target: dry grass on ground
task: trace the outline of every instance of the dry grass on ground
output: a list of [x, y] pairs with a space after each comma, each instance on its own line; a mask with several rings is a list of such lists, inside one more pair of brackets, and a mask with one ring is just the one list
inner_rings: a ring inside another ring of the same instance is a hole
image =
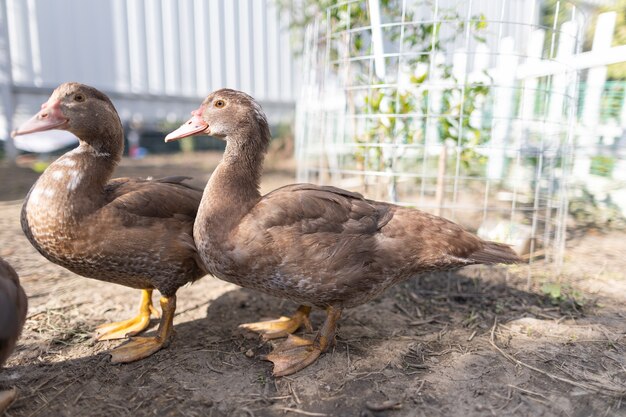
[[[588, 234], [569, 243], [566, 267], [558, 279], [561, 294], [550, 296], [542, 290], [544, 284], [558, 281], [539, 262], [534, 266], [531, 280], [527, 279], [528, 268], [469, 268], [454, 274], [433, 274], [398, 285], [376, 300], [345, 312], [335, 347], [312, 366], [291, 377], [272, 378], [270, 363], [260, 360], [271, 348], [252, 335], [237, 330], [237, 324], [292, 313], [294, 305], [208, 277], [180, 290], [174, 339], [168, 348], [143, 361], [125, 365], [110, 365], [106, 351], [120, 342], [93, 343], [91, 335], [97, 324], [129, 317], [137, 307], [138, 291], [79, 277], [45, 260], [28, 244], [19, 227], [20, 200], [36, 177], [30, 170], [0, 167], [0, 254], [16, 268], [29, 295], [30, 309], [23, 337], [13, 357], [0, 372], [0, 389], [16, 385], [21, 395], [7, 416], [102, 416], [106, 415], [161, 416], [464, 416], [626, 416], [624, 401], [626, 382], [626, 288], [625, 234]], [[181, 156], [124, 162], [116, 176], [191, 174], [201, 186], [216, 163], [220, 154], [203, 154], [190, 161]], [[269, 168], [264, 180], [265, 191], [293, 180], [290, 169]], [[313, 326], [319, 326], [324, 316], [317, 312], [313, 317]]]

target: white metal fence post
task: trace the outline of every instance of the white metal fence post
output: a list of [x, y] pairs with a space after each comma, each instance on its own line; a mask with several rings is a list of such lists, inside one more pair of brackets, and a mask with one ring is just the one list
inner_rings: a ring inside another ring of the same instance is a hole
[[[584, 107], [582, 121], [587, 126], [594, 126], [598, 124], [600, 111], [601, 99], [605, 82], [606, 82], [607, 70], [607, 66], [599, 66], [589, 69], [585, 89]], [[608, 12], [598, 16], [592, 47], [592, 52], [600, 52], [607, 51], [611, 46], [616, 19], [616, 12]]]

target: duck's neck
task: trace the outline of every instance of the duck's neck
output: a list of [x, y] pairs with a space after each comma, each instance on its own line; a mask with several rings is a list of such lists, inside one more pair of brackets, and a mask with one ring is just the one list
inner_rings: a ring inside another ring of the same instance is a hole
[[41, 176], [31, 191], [28, 203], [29, 211], [36, 211], [43, 208], [49, 212], [53, 212], [58, 219], [77, 220], [102, 206], [105, 202], [105, 186], [110, 179], [116, 166], [120, 161], [122, 151], [116, 149], [96, 148], [81, 139], [79, 147], [67, 153], [51, 164]]
[[227, 234], [239, 221], [261, 198], [259, 188], [264, 156], [269, 138], [258, 136], [267, 134], [264, 129], [259, 132], [253, 131], [243, 132], [237, 137], [228, 137], [226, 149], [222, 160], [212, 174], [204, 193], [196, 224], [200, 224], [212, 234], [217, 235]]

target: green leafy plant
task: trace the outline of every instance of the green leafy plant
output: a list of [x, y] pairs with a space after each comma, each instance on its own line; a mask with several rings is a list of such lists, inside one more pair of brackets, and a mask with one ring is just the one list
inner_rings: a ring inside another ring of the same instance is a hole
[[556, 282], [545, 282], [541, 288], [542, 293], [549, 297], [552, 304], [555, 305], [571, 304], [576, 307], [581, 307], [585, 305], [583, 294], [579, 291], [574, 289], [570, 286]]
[[345, 83], [358, 88], [346, 95], [351, 114], [367, 115], [364, 128], [353, 129], [356, 133], [355, 141], [364, 145], [356, 148], [352, 156], [356, 169], [364, 171], [385, 171], [391, 173], [389, 183], [391, 198], [395, 196], [395, 172], [399, 170], [420, 172], [425, 165], [437, 167], [437, 159], [444, 160], [444, 170], [439, 172], [438, 184], [442, 184], [445, 171], [451, 169], [457, 162], [451, 158], [446, 164], [446, 146], [442, 147], [442, 155], [424, 154], [426, 147], [411, 153], [410, 158], [403, 158], [403, 148], [387, 145], [425, 145], [453, 143], [463, 168], [470, 174], [483, 174], [487, 158], [476, 151], [477, 147], [489, 141], [490, 126], [484, 124], [491, 82], [486, 74], [480, 81], [469, 81], [464, 73], [460, 80], [455, 76], [452, 65], [439, 57], [446, 54], [445, 48], [467, 32], [476, 43], [486, 43], [488, 24], [485, 14], [477, 14], [468, 19], [453, 8], [438, 8], [437, 19], [423, 18], [417, 10], [434, 9], [434, 2], [429, 0], [417, 0], [403, 10], [401, 0], [381, 0], [379, 4], [383, 23], [381, 30], [387, 53], [385, 57], [386, 76], [379, 76], [373, 69], [372, 60], [373, 50], [371, 25], [367, 1], [349, 2], [342, 4], [327, 0], [303, 0], [296, 9], [290, 1], [279, 0], [278, 4], [285, 10], [290, 10], [292, 26], [299, 40], [305, 26], [317, 19], [320, 43], [317, 47], [324, 52], [328, 67], [336, 76], [345, 77]]
[[605, 177], [610, 177], [615, 166], [617, 161], [615, 157], [600, 155], [595, 156], [591, 157], [590, 173], [593, 174]]
[[542, 291], [544, 294], [549, 296], [551, 300], [558, 302], [562, 301], [562, 289], [560, 284], [559, 283], [547, 282], [542, 285]]

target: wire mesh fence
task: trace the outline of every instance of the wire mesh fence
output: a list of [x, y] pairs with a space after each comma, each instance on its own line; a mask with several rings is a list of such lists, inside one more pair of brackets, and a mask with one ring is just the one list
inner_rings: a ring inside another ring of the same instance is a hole
[[582, 18], [573, 5], [559, 2], [547, 18], [539, 11], [535, 0], [432, 0], [355, 0], [340, 2], [326, 9], [306, 30], [303, 54], [302, 91], [297, 110], [296, 139], [299, 181], [332, 184], [360, 192], [367, 197], [419, 208], [451, 219], [489, 239], [508, 242], [531, 261], [541, 255], [558, 266], [562, 260], [565, 235], [566, 190], [572, 152], [572, 128], [576, 110], [577, 74], [567, 63], [567, 57], [579, 50], [578, 34]]

